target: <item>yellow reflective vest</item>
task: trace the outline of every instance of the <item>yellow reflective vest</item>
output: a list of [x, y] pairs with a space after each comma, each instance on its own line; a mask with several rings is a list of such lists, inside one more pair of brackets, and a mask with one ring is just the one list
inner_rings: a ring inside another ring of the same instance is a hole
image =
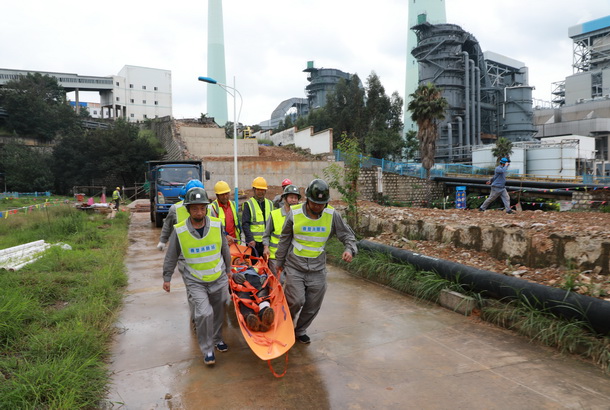
[[308, 258], [315, 258], [321, 255], [324, 249], [331, 232], [334, 210], [331, 206], [327, 206], [319, 219], [312, 219], [306, 216], [304, 212], [303, 206], [292, 209], [293, 217], [294, 221], [293, 226], [293, 251], [295, 255]]
[[218, 218], [210, 217], [210, 225], [207, 235], [200, 239], [192, 235], [187, 226], [186, 220], [174, 225], [180, 245], [182, 253], [186, 261], [186, 268], [192, 275], [201, 280], [207, 282], [211, 282], [216, 280], [222, 275], [223, 259], [221, 254], [222, 240], [221, 222]]
[[114, 190], [116, 191], [113, 191], [112, 198], [114, 200], [116, 200], [120, 198], [120, 194], [118, 190]]
[[250, 209], [251, 221], [250, 230], [256, 242], [262, 242], [262, 239], [265, 229], [266, 222], [269, 217], [271, 212], [274, 208], [273, 207], [273, 203], [269, 199], [265, 198], [265, 214], [263, 218], [262, 211], [258, 203], [254, 197], [251, 197], [246, 203]]
[[190, 215], [187, 209], [186, 205], [184, 205], [184, 201], [180, 201], [176, 203], [175, 202], [176, 215], [176, 219], [177, 223], [179, 223], [187, 219]]
[[282, 213], [282, 208], [272, 210], [271, 215], [273, 222], [274, 229], [270, 235], [269, 242], [270, 258], [274, 260], [277, 250], [282, 230], [286, 217]]
[[[235, 235], [236, 239], [241, 240], [241, 232], [238, 219], [238, 216], [234, 202], [230, 200], [229, 201], [233, 215], [235, 230]], [[226, 221], [225, 223], [226, 217], [223, 208], [219, 205], [218, 200], [214, 200], [210, 206], [213, 208], [216, 214], [226, 227]]]

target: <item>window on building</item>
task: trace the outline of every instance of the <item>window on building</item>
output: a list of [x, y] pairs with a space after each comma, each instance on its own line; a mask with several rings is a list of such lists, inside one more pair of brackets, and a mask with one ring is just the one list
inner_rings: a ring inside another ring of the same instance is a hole
[[599, 73], [595, 73], [591, 75], [592, 93], [592, 97], [598, 97], [602, 96], [602, 74], [600, 71]]
[[132, 83], [131, 85], [130, 83], [129, 88], [133, 88], [134, 87]]
[[154, 101], [154, 105], [158, 105], [158, 101]]
[[146, 100], [142, 100], [142, 103], [145, 104], [146, 104]]
[[134, 118], [135, 115], [132, 113], [130, 115], [131, 118]]
[[146, 86], [144, 84], [142, 87], [143, 90], [146, 90]]
[[95, 115], [99, 114], [98, 113], [97, 110], [94, 110], [93, 113]]
[[135, 102], [134, 99], [130, 99], [130, 103], [134, 103]]
[[119, 97], [116, 97], [116, 101], [120, 101]]
[[119, 82], [116, 82], [116, 86], [119, 86]]
[[148, 118], [146, 114], [145, 115], [144, 113], [143, 118], [147, 119]]
[[158, 87], [155, 86], [154, 89], [156, 92], [158, 89]]

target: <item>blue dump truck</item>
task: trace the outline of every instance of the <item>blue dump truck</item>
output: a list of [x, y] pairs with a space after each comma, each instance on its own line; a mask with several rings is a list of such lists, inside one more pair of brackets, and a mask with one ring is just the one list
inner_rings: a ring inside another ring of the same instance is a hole
[[179, 195], [184, 185], [189, 181], [193, 179], [197, 179], [204, 182], [202, 177], [204, 174], [209, 181], [209, 171], [204, 171], [202, 161], [147, 161], [148, 169], [146, 176], [147, 181], [150, 187], [150, 211], [151, 221], [154, 222], [156, 227], [161, 227], [171, 205], [179, 201]]

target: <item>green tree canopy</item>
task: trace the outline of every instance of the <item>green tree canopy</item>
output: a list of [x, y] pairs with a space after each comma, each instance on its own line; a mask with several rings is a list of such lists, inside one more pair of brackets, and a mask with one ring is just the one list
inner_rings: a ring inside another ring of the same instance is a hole
[[52, 155], [39, 148], [17, 144], [16, 142], [10, 142], [4, 146], [0, 153], [0, 171], [4, 174], [7, 190], [18, 192], [42, 192], [53, 189], [54, 181], [53, 175], [51, 169], [52, 159]]
[[75, 112], [67, 103], [65, 92], [54, 77], [37, 73], [30, 73], [15, 80], [9, 81], [4, 87], [0, 88], [0, 105], [9, 113], [6, 122], [6, 127], [20, 136], [36, 138], [43, 141], [50, 141], [60, 134], [67, 134], [78, 130], [78, 118]]
[[496, 161], [499, 163], [500, 159], [504, 157], [509, 158], [513, 152], [513, 148], [512, 150], [513, 145], [511, 141], [504, 137], [500, 137], [496, 142], [495, 148], [494, 146], [491, 151], [493, 156], [496, 157]]
[[58, 192], [68, 192], [73, 185], [93, 185], [93, 181], [102, 181], [109, 176], [113, 176], [121, 180], [124, 185], [132, 185], [143, 180], [146, 169], [145, 161], [159, 159], [163, 153], [145, 136], [140, 136], [138, 126], [118, 119], [112, 128], [103, 130], [91, 130], [80, 136], [74, 135], [65, 136], [60, 139], [53, 152], [55, 166], [54, 171]]

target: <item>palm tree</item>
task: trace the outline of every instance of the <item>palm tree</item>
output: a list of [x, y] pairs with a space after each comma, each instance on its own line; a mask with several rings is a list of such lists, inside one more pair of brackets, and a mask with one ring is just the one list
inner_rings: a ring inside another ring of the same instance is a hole
[[427, 178], [430, 179], [430, 169], [433, 167], [436, 147], [436, 141], [438, 137], [438, 121], [442, 121], [445, 117], [445, 109], [448, 104], [446, 100], [442, 95], [442, 91], [433, 84], [429, 82], [425, 84], [420, 84], [413, 94], [410, 95], [410, 101], [407, 108], [411, 113], [411, 119], [417, 123], [418, 127], [419, 150], [422, 162], [422, 167], [426, 170]]
[[513, 153], [512, 149], [513, 145], [511, 141], [504, 137], [500, 137], [496, 142], [496, 146], [491, 150], [492, 154], [496, 159], [497, 163], [499, 163], [500, 159], [504, 157], [507, 158]]

